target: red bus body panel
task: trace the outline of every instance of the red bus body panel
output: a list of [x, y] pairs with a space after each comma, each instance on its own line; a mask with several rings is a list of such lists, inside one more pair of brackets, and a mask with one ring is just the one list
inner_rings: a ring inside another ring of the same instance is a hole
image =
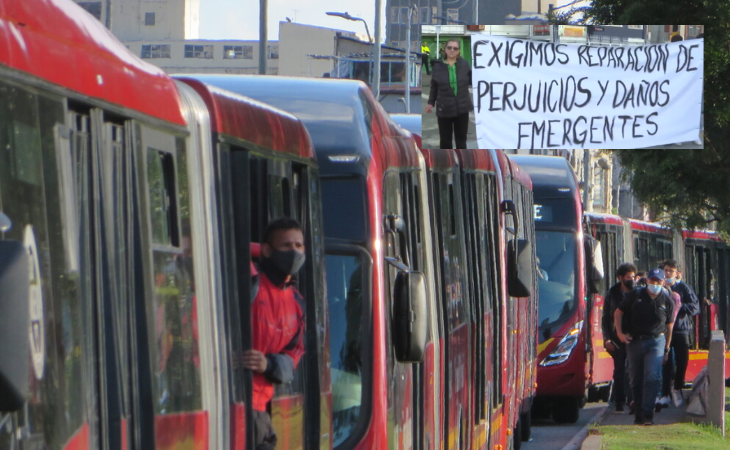
[[[171, 123], [184, 124], [177, 92], [173, 81], [159, 68], [136, 57], [122, 44], [96, 19], [70, 0], [32, 1], [2, 0], [0, 10], [0, 33], [7, 48], [0, 52], [0, 63], [87, 96], [122, 106]], [[48, 32], [49, 23], [53, 23], [53, 33]]]
[[170, 450], [182, 448], [208, 449], [208, 415], [207, 411], [198, 411], [198, 412], [175, 414], [159, 415], [155, 417], [155, 445], [156, 449], [165, 450]]

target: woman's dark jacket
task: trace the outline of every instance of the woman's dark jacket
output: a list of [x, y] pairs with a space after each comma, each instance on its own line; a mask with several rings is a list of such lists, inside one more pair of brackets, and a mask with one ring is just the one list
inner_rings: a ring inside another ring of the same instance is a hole
[[473, 107], [471, 95], [468, 89], [471, 85], [471, 70], [467, 61], [459, 56], [456, 62], [457, 90], [457, 95], [455, 96], [449, 81], [449, 72], [447, 64], [440, 60], [434, 60], [432, 68], [432, 77], [428, 104], [435, 105], [436, 112], [436, 116], [440, 118], [451, 118], [459, 116], [471, 111]]

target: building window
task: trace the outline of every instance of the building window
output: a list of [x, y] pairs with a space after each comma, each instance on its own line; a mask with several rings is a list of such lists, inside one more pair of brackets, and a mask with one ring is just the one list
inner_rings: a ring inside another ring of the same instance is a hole
[[408, 17], [408, 12], [409, 8], [405, 7], [401, 7], [400, 10], [400, 19], [399, 23], [405, 24], [409, 24]]
[[252, 59], [252, 46], [235, 46], [225, 45], [224, 48], [224, 59]]
[[423, 24], [427, 24], [430, 23], [429, 14], [429, 8], [427, 7], [421, 7], [419, 10], [419, 23]]
[[634, 29], [643, 30], [644, 26], [642, 25], [628, 25], [628, 29]]
[[141, 58], [145, 59], [164, 58], [170, 58], [170, 44], [164, 45], [142, 45]]
[[438, 15], [438, 7], [433, 6], [435, 7], [431, 7], [431, 24], [439, 24], [439, 19], [435, 19]]
[[185, 58], [213, 59], [213, 45], [185, 45]]
[[155, 13], [153, 12], [148, 12], [146, 13], [145, 14], [145, 26], [154, 26], [155, 24]]
[[395, 24], [400, 23], [399, 19], [400, 9], [399, 7], [391, 7], [391, 15], [390, 20], [391, 24]]
[[700, 25], [689, 25], [688, 28], [688, 36], [692, 37], [696, 36], [702, 32], [702, 26]]
[[102, 5], [101, 2], [78, 2], [78, 5], [84, 9], [98, 20], [101, 20]]
[[459, 19], [459, 10], [457, 9], [448, 9], [447, 12], [447, 16], [450, 20], [454, 21], [458, 21]]
[[279, 46], [277, 45], [268, 45], [267, 47], [268, 59], [279, 59]]

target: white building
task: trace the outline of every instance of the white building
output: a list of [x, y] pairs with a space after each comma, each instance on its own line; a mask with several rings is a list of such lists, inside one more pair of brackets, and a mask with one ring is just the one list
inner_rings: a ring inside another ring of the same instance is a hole
[[[137, 40], [122, 42], [136, 55], [161, 68], [167, 73], [257, 74], [259, 61], [259, 41], [222, 40]], [[267, 74], [276, 75], [279, 69], [279, 43], [275, 41], [269, 41], [267, 47]]]
[[95, 1], [73, 0], [78, 4], [100, 20], [121, 41], [152, 40], [171, 40], [198, 39], [200, 26], [200, 0], [105, 0]]

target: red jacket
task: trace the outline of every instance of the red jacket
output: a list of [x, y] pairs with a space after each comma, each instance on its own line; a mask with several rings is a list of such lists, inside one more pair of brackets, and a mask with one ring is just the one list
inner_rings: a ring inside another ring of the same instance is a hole
[[[282, 376], [271, 375], [279, 369], [286, 371], [286, 367], [278, 367], [277, 360], [284, 355], [292, 360], [293, 366], [289, 371], [295, 367], [304, 352], [304, 317], [300, 304], [302, 297], [294, 287], [276, 287], [263, 272], [259, 272], [259, 284], [258, 291], [251, 308], [252, 320], [252, 348], [266, 354], [268, 365], [266, 372], [262, 374], [254, 374], [253, 383], [253, 410], [266, 411], [267, 404], [271, 399], [274, 392], [273, 381], [281, 382]], [[291, 374], [288, 374], [287, 378], [291, 379]]]

